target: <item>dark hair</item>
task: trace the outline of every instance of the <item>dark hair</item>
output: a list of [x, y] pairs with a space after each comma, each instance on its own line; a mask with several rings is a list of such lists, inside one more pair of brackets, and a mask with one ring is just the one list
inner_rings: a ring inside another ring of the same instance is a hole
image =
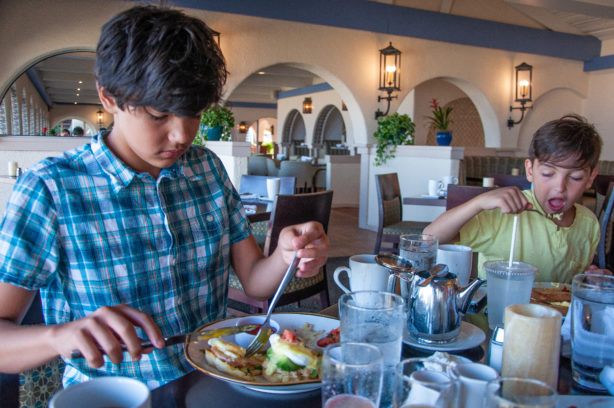
[[575, 114], [568, 114], [559, 119], [548, 122], [539, 128], [534, 135], [529, 150], [529, 157], [532, 161], [536, 158], [542, 162], [550, 162], [554, 163], [561, 162], [570, 157], [575, 157], [578, 167], [583, 167], [587, 165], [592, 169], [597, 166], [601, 151], [602, 145], [602, 141], [600, 136], [592, 124], [590, 124], [582, 116]]
[[82, 127], [77, 126], [73, 128], [73, 136], [82, 136], [84, 135], [84, 131]]
[[148, 106], [158, 111], [185, 117], [196, 116], [205, 108], [219, 101], [227, 75], [224, 58], [207, 25], [202, 21], [175, 10], [151, 6], [137, 6], [123, 12], [114, 17], [103, 26], [97, 49], [95, 69], [96, 80], [106, 94], [114, 98], [119, 108], [123, 110], [126, 104], [130, 107]]

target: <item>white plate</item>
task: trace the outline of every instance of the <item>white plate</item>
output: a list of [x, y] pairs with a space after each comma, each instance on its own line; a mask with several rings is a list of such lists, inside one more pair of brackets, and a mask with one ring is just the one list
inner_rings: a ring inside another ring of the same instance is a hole
[[610, 406], [614, 407], [614, 397], [605, 396], [587, 395], [559, 395], [556, 405], [556, 408], [581, 407], [586, 407], [590, 402], [603, 399], [610, 402]]
[[[257, 377], [257, 381], [248, 381], [240, 379], [219, 371], [208, 363], [205, 359], [204, 354], [201, 350], [207, 346], [207, 340], [201, 341], [189, 342], [185, 350], [186, 356], [191, 365], [197, 369], [205, 373], [221, 380], [240, 385], [253, 390], [267, 393], [290, 394], [311, 391], [320, 388], [321, 384], [321, 380], [307, 380], [299, 382], [289, 383], [272, 383], [261, 377]], [[323, 336], [333, 329], [339, 327], [339, 320], [328, 316], [306, 313], [274, 313], [271, 317], [279, 323], [281, 332], [285, 329], [294, 330], [299, 329], [305, 323], [311, 323], [316, 331], [324, 331]], [[201, 326], [197, 331], [204, 329], [209, 329], [234, 326], [241, 317], [234, 317], [221, 320]], [[229, 336], [225, 339], [232, 341], [234, 336]]]
[[453, 342], [441, 344], [427, 344], [419, 342], [406, 332], [403, 341], [404, 343], [416, 348], [437, 351], [460, 351], [470, 349], [478, 346], [484, 341], [486, 337], [484, 332], [476, 326], [470, 323], [461, 320], [461, 325], [459, 335]]
[[426, 194], [421, 194], [422, 198], [428, 198], [435, 199], [444, 198], [441, 196], [433, 196]]

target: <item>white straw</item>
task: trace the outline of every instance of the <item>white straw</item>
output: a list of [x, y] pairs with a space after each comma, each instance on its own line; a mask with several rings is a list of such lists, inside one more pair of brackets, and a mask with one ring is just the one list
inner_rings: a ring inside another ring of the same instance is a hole
[[516, 237], [517, 227], [518, 221], [518, 217], [516, 214], [514, 217], [513, 228], [511, 244], [510, 254], [509, 259], [509, 263], [508, 268], [512, 268], [514, 254]]

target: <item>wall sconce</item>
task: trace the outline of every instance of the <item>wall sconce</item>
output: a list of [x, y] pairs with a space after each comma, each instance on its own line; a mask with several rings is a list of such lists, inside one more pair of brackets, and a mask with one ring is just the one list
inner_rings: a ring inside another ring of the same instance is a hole
[[391, 100], [397, 98], [397, 96], [392, 96], [392, 91], [400, 91], [400, 79], [401, 53], [398, 49], [394, 48], [390, 42], [389, 46], [380, 50], [379, 79], [379, 90], [387, 92], [387, 96], [378, 96], [378, 102], [385, 100], [388, 102], [387, 109], [384, 113], [378, 109], [375, 113], [375, 118], [377, 119], [388, 114]]
[[313, 107], [312, 100], [310, 97], [306, 97], [304, 100], [302, 106], [304, 115], [305, 114], [311, 114], [312, 112]]
[[208, 29], [210, 30], [212, 37], [216, 40], [218, 47], [222, 46], [220, 44], [220, 33], [210, 28]]
[[238, 127], [239, 133], [245, 134], [246, 133], [247, 133], [249, 127], [247, 123], [243, 121], [241, 122], [240, 122]]
[[[520, 102], [521, 106], [518, 107], [510, 106], [510, 115], [507, 122], [507, 126], [511, 129], [514, 125], [518, 124], [523, 120], [526, 110], [531, 108], [531, 106], [524, 106], [528, 103], [532, 101], [532, 66], [523, 62], [519, 65], [515, 67], [515, 101]], [[521, 116], [518, 121], [514, 121], [511, 116], [511, 112], [515, 109], [521, 110]]]
[[103, 124], [103, 112], [100, 108], [96, 113], [97, 113], [97, 121], [99, 130], [102, 128]]
[[348, 109], [344, 101], [341, 101], [341, 110], [343, 111], [347, 111]]

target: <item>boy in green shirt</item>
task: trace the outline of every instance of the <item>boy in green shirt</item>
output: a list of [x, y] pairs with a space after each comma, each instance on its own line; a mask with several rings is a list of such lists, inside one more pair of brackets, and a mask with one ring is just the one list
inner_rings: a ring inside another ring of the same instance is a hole
[[[532, 264], [539, 268], [534, 281], [550, 281], [570, 283], [574, 275], [584, 272], [591, 264], [600, 236], [599, 225], [595, 215], [584, 206], [577, 204], [584, 192], [591, 187], [598, 171], [597, 166], [603, 142], [594, 127], [578, 115], [568, 115], [556, 120], [548, 122], [537, 130], [533, 137], [525, 164], [527, 179], [534, 184], [532, 190], [521, 191], [516, 187], [499, 188], [482, 194], [444, 213], [425, 229], [423, 233], [434, 234], [442, 243], [459, 241], [479, 253], [479, 275], [484, 278], [483, 263], [489, 260], [506, 260], [509, 256], [514, 215], [518, 215], [518, 236], [516, 241], [515, 260]], [[539, 212], [526, 211], [533, 208]]]

